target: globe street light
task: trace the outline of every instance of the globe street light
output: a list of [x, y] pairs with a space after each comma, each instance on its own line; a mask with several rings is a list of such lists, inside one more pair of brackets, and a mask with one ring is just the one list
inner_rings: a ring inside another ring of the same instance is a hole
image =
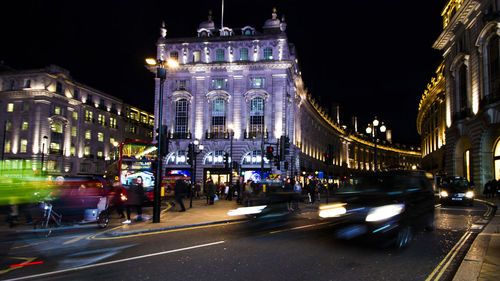
[[153, 216], [153, 223], [160, 223], [160, 195], [162, 176], [162, 156], [167, 152], [163, 152], [160, 144], [162, 143], [162, 138], [168, 136], [163, 136], [161, 127], [162, 129], [163, 97], [163, 90], [166, 78], [167, 73], [167, 69], [176, 69], [179, 65], [177, 61], [172, 59], [166, 60], [168, 61], [158, 60], [158, 61], [153, 58], [147, 58], [146, 63], [151, 67], [156, 67], [156, 76], [160, 81], [159, 93], [158, 106], [158, 116], [157, 118], [158, 122], [157, 126], [158, 130], [157, 157], [158, 165], [157, 163], [156, 177], [156, 181], [154, 189]]
[[378, 171], [377, 152], [377, 145], [378, 141], [377, 136], [377, 131], [379, 131], [382, 133], [386, 132], [387, 129], [383, 122], [379, 122], [376, 116], [375, 118], [370, 125], [369, 123], [366, 129], [366, 133], [371, 136], [374, 143], [374, 169]]

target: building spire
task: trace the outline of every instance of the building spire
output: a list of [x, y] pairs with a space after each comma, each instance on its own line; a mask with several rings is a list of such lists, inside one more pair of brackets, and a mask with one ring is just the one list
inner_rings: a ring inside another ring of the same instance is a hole
[[160, 29], [160, 33], [162, 38], [166, 38], [167, 32], [166, 25], [165, 27], [165, 23], [166, 22], [162, 21], [162, 25]]

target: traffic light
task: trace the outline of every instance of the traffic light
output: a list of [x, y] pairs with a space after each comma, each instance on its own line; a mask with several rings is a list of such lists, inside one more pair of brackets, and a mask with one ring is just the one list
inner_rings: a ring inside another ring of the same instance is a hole
[[189, 165], [193, 165], [194, 159], [194, 144], [192, 143], [191, 142], [188, 146], [187, 162]]
[[161, 156], [163, 157], [167, 155], [168, 154], [169, 146], [169, 142], [168, 129], [166, 125], [162, 125], [161, 130], [162, 128], [160, 144], [161, 150]]
[[326, 165], [333, 165], [333, 154], [334, 150], [333, 145], [331, 145], [329, 144], [325, 153], [324, 154], [325, 159], [324, 161]]
[[289, 137], [287, 136], [281, 136], [280, 139], [280, 143], [279, 145], [280, 149], [280, 153], [279, 157], [281, 161], [284, 161], [286, 157], [289, 153], [290, 152], [290, 148]]
[[229, 157], [227, 152], [224, 152], [223, 157], [223, 161], [226, 169], [230, 168], [229, 167]]
[[267, 146], [266, 149], [266, 157], [270, 162], [274, 157], [274, 148], [271, 146]]

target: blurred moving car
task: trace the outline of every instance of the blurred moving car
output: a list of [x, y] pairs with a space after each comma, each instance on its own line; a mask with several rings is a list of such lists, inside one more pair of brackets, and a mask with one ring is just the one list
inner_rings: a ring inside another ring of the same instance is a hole
[[430, 179], [432, 175], [424, 172], [395, 170], [394, 171], [380, 172], [349, 178], [340, 185], [332, 204], [320, 206], [319, 213], [320, 218], [333, 220], [338, 223], [336, 234], [337, 238], [348, 239], [360, 236], [365, 236], [383, 239], [387, 242], [400, 248], [407, 246], [416, 231], [422, 229], [430, 231], [434, 229], [434, 191]]
[[465, 178], [459, 177], [450, 177], [443, 179], [442, 184], [439, 189], [439, 196], [441, 204], [460, 204], [472, 206], [474, 201], [474, 197], [475, 195], [472, 187], [469, 182]]

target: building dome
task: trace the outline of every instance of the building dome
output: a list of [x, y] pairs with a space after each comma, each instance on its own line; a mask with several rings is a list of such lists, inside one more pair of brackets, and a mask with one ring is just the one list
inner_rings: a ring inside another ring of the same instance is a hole
[[273, 8], [272, 18], [265, 21], [265, 23], [263, 27], [265, 29], [280, 29], [281, 23], [281, 22], [277, 17], [276, 8]]
[[213, 30], [215, 29], [215, 25], [212, 19], [212, 12], [213, 11], [209, 10], [208, 20], [201, 23], [200, 24], [198, 29], [200, 30], [201, 29]]

